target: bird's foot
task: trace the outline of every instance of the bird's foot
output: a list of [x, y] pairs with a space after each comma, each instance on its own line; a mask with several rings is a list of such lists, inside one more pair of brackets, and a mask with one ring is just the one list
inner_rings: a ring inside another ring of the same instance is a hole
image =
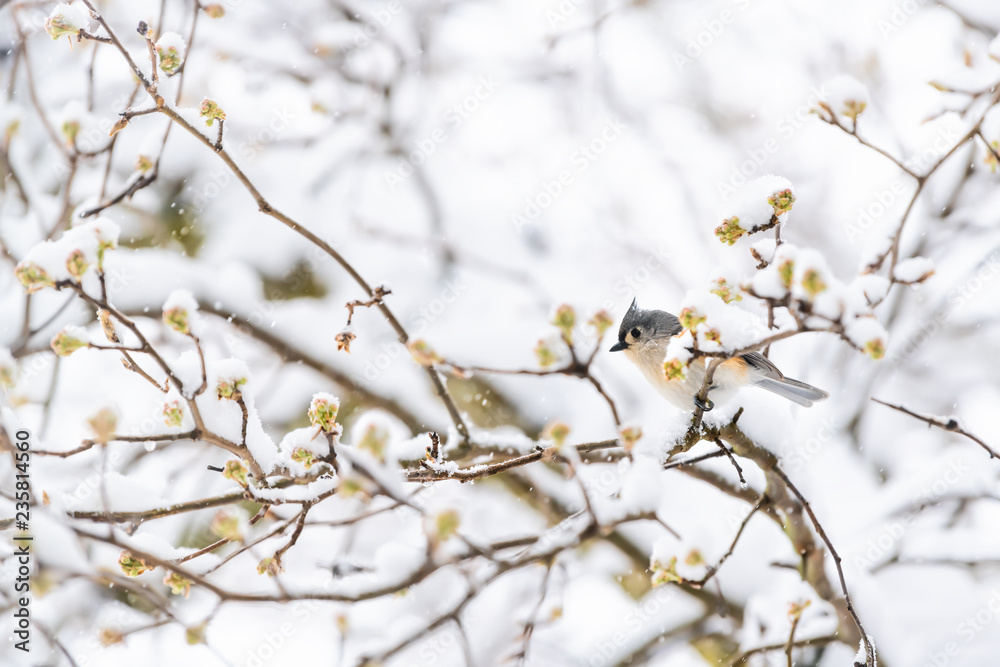
[[696, 406], [705, 412], [711, 411], [714, 407], [714, 404], [711, 400], [707, 399], [703, 401], [697, 396], [693, 399]]

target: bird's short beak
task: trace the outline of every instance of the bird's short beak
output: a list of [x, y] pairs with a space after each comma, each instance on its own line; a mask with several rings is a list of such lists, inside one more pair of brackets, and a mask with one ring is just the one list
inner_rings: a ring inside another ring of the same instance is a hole
[[628, 344], [624, 342], [620, 341], [612, 346], [609, 351], [612, 352], [623, 351], [628, 349]]

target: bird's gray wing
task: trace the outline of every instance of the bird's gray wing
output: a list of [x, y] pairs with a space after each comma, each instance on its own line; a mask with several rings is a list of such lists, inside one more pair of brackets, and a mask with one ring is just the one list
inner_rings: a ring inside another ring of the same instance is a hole
[[766, 377], [778, 380], [785, 378], [778, 368], [767, 358], [757, 352], [751, 352], [740, 356], [742, 359], [755, 369], [764, 373]]

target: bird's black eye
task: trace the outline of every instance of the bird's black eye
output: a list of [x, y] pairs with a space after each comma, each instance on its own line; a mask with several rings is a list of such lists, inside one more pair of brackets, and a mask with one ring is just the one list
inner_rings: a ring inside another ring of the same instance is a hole
[[639, 339], [641, 334], [641, 331], [637, 328], [633, 328], [630, 333], [634, 339]]

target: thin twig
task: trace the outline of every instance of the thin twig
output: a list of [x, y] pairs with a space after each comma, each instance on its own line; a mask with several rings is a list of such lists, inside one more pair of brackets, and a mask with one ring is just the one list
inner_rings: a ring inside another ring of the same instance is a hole
[[538, 615], [544, 602], [553, 566], [552, 561], [545, 564], [545, 570], [540, 587], [540, 593], [536, 603], [531, 611], [525, 624], [522, 634], [523, 639], [520, 650], [511, 657], [517, 659], [519, 665], [525, 665], [531, 640], [536, 625], [538, 621]]
[[713, 440], [715, 443], [729, 459], [736, 470], [741, 484], [745, 486], [748, 485], [743, 475], [742, 467], [740, 467], [733, 454], [722, 441], [717, 438]]
[[715, 565], [711, 566], [703, 577], [698, 580], [690, 580], [682, 578], [682, 582], [694, 588], [703, 588], [712, 577], [714, 577], [732, 554], [748, 523], [755, 513], [768, 503], [766, 496], [761, 496], [757, 503], [754, 505], [742, 521], [727, 551], [719, 560]]
[[788, 639], [785, 648], [785, 653], [787, 661], [787, 667], [793, 667], [793, 659], [792, 654], [795, 641], [794, 639], [797, 628], [801, 619], [801, 613], [799, 613], [794, 615], [791, 625]]
[[962, 428], [958, 421], [954, 418], [950, 418], [946, 421], [930, 416], [917, 413], [910, 410], [900, 405], [894, 405], [873, 397], [870, 399], [875, 402], [903, 413], [926, 423], [944, 430], [959, 434], [971, 440], [988, 452], [991, 458], [996, 458], [1000, 457], [998, 453], [980, 438]]
[[827, 534], [819, 522], [811, 506], [798, 489], [778, 466], [774, 466], [772, 470], [780, 478], [799, 501], [807, 513], [815, 529], [829, 550], [837, 570], [841, 587], [848, 611], [852, 617], [861, 635], [865, 650], [866, 660], [865, 667], [876, 667], [874, 648], [868, 635], [855, 609], [847, 587], [846, 581], [840, 557]]
[[[728, 666], [733, 667], [737, 665], [747, 664], [747, 659], [754, 655], [780, 650], [784, 650], [788, 644], [785, 641], [780, 643], [770, 644], [747, 650], [736, 657]], [[840, 638], [836, 635], [826, 635], [802, 640], [798, 640], [792, 643], [793, 647], [798, 648], [814, 646], [822, 646], [837, 642]]]

